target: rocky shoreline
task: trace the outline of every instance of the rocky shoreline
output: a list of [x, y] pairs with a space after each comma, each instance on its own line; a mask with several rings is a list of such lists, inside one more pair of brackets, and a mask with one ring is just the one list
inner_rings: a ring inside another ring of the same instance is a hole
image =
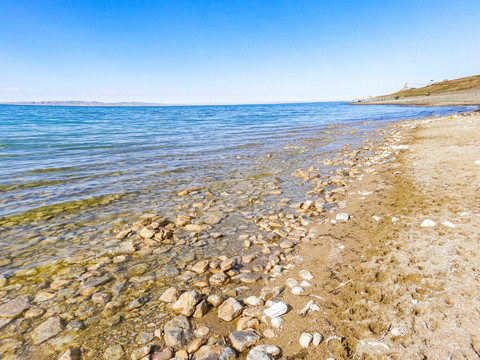
[[[335, 296], [352, 285], [350, 280], [343, 281], [331, 274], [322, 273], [324, 264], [330, 263], [333, 246], [338, 253], [346, 250], [345, 245], [328, 243], [325, 236], [332, 231], [349, 233], [348, 226], [358, 214], [350, 212], [352, 202], [363, 204], [383, 191], [380, 187], [367, 189], [365, 178], [373, 177], [377, 167], [394, 165], [400, 153], [409, 148], [402, 144], [405, 130], [416, 128], [418, 121], [410, 120], [377, 131], [384, 139], [380, 142], [367, 141], [362, 148], [351, 150], [348, 145], [333, 159], [325, 160], [323, 165], [336, 168], [328, 173], [322, 173], [313, 165], [305, 169], [298, 169], [291, 175], [302, 180], [310, 188], [303, 202], [294, 204], [288, 199], [281, 199], [275, 208], [250, 218], [257, 230], [254, 234], [248, 233], [237, 236], [241, 246], [236, 256], [221, 254], [212, 257], [186, 256], [181, 264], [171, 267], [168, 258], [158, 262], [156, 256], [173, 251], [186, 244], [200, 248], [208, 244], [205, 238], [221, 240], [223, 234], [210, 231], [222, 218], [213, 216], [201, 222], [196, 218], [195, 209], [214, 205], [210, 200], [214, 195], [202, 189], [189, 188], [177, 193], [178, 197], [187, 198], [201, 193], [207, 201], [189, 204], [173, 219], [165, 219], [159, 214], [146, 214], [138, 221], [118, 229], [106, 244], [109, 250], [99, 258], [94, 252], [83, 251], [64, 260], [34, 268], [17, 271], [13, 276], [0, 278], [0, 296], [8, 300], [0, 305], [0, 353], [3, 359], [26, 359], [34, 357], [45, 359], [186, 359], [245, 359], [254, 360], [334, 357], [338, 359], [351, 357], [358, 344], [330, 318]], [[379, 336], [366, 342], [367, 347], [384, 347]], [[282, 195], [275, 181], [265, 185], [278, 196]], [[328, 251], [310, 251], [317, 246], [328, 246]], [[378, 222], [384, 215], [379, 214], [371, 221]], [[318, 284], [328, 277], [331, 283]], [[253, 197], [245, 201], [260, 201]]]

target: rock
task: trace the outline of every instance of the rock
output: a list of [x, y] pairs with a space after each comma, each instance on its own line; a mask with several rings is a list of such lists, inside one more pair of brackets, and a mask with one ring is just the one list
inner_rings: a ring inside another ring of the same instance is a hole
[[433, 227], [437, 225], [434, 221], [429, 219], [426, 219], [421, 223], [421, 227]]
[[72, 348], [67, 350], [57, 359], [60, 360], [80, 360], [81, 358], [81, 352], [80, 348]]
[[235, 351], [232, 348], [215, 345], [204, 345], [194, 354], [192, 360], [233, 360], [237, 358]]
[[258, 319], [251, 317], [241, 317], [238, 321], [237, 323], [236, 330], [239, 331], [251, 329], [259, 329], [260, 323]]
[[208, 311], [208, 303], [204, 300], [203, 300], [198, 304], [197, 304], [193, 317], [198, 318], [200, 318], [204, 316]]
[[345, 213], [338, 213], [336, 216], [336, 221], [342, 221], [344, 222], [348, 221], [350, 217], [349, 214]]
[[212, 227], [208, 225], [190, 224], [188, 224], [183, 227], [188, 231], [195, 232], [199, 232], [210, 229]]
[[256, 257], [255, 255], [245, 255], [243, 256], [242, 257], [242, 262], [245, 264], [251, 263]]
[[210, 329], [206, 326], [202, 326], [194, 330], [194, 335], [197, 337], [206, 337], [210, 331]]
[[20, 296], [16, 298], [5, 303], [0, 306], [0, 317], [5, 317], [10, 318], [15, 317], [23, 313], [27, 309], [29, 308], [30, 304], [30, 300], [25, 296]]
[[261, 276], [257, 274], [253, 273], [245, 273], [241, 275], [240, 274], [239, 280], [243, 283], [249, 284], [250, 283], [254, 283], [260, 280], [261, 278]]
[[283, 315], [288, 311], [288, 307], [284, 302], [280, 301], [275, 303], [270, 307], [264, 310], [265, 315], [272, 318], [273, 317], [279, 317]]
[[233, 320], [235, 318], [240, 315], [243, 310], [244, 307], [234, 298], [230, 297], [218, 308], [218, 317], [223, 320], [228, 322]]
[[260, 336], [259, 336], [252, 331], [233, 331], [235, 332], [230, 333], [229, 337], [231, 341], [233, 347], [240, 352], [252, 346], [260, 340]]
[[318, 346], [322, 341], [323, 340], [323, 336], [320, 333], [316, 332], [315, 332], [313, 336], [313, 340], [312, 342], [314, 346]]
[[279, 244], [280, 248], [285, 249], [293, 248], [295, 245], [292, 241], [285, 239], [281, 241], [280, 242]]
[[250, 296], [244, 300], [244, 302], [246, 305], [254, 307], [263, 305], [263, 300], [258, 297], [254, 296]]
[[300, 295], [304, 290], [303, 288], [299, 286], [296, 286], [291, 289], [292, 294], [296, 295]]
[[271, 317], [270, 320], [271, 320], [271, 324], [274, 328], [278, 329], [282, 327], [284, 322], [286, 321], [279, 317]]
[[441, 224], [450, 228], [455, 228], [456, 226], [456, 225], [449, 221], [445, 221], [441, 223]]
[[38, 345], [55, 336], [60, 333], [63, 329], [64, 324], [60, 317], [51, 317], [39, 325], [33, 330], [31, 334], [32, 340], [34, 345]]
[[206, 340], [203, 338], [198, 338], [196, 339], [195, 339], [188, 345], [187, 350], [188, 353], [191, 354], [197, 351], [201, 346], [205, 344]]
[[167, 348], [158, 353], [155, 354], [152, 358], [152, 360], [169, 360], [172, 358], [173, 354], [172, 350]]
[[227, 271], [233, 268], [236, 264], [236, 260], [233, 258], [229, 259], [228, 259], [222, 262], [221, 261], [220, 268], [223, 271]]
[[65, 287], [71, 283], [71, 281], [62, 279], [54, 281], [50, 284], [50, 288], [54, 290], [59, 290]]
[[191, 316], [195, 312], [195, 308], [196, 304], [200, 301], [201, 297], [197, 292], [193, 291], [184, 292], [172, 306], [172, 310], [183, 315], [187, 316]]
[[364, 190], [360, 190], [359, 189], [358, 194], [362, 196], [367, 196], [373, 194], [373, 191]]
[[179, 294], [178, 290], [174, 287], [171, 287], [164, 291], [164, 293], [160, 296], [159, 300], [163, 302], [170, 303], [174, 302], [178, 300]]
[[142, 307], [147, 301], [148, 300], [144, 297], [139, 297], [135, 299], [129, 302], [129, 303], [127, 306], [127, 308], [131, 310], [134, 309]]
[[301, 282], [300, 285], [302, 287], [308, 287], [312, 286], [312, 284], [305, 280]]
[[105, 284], [111, 280], [112, 278], [108, 275], [103, 275], [105, 276], [91, 277], [89, 278], [84, 282], [83, 287], [86, 288], [97, 287]]
[[145, 227], [141, 229], [139, 233], [140, 236], [145, 239], [151, 239], [155, 234], [155, 232], [153, 230], [146, 227]]
[[278, 356], [281, 354], [281, 350], [279, 347], [272, 345], [260, 345], [255, 347], [251, 350], [255, 350], [263, 352], [269, 354], [269, 355]]
[[175, 358], [173, 359], [178, 360], [183, 359], [187, 360], [188, 358], [188, 353], [187, 351], [182, 349], [183, 350], [178, 350], [175, 354]]
[[213, 294], [209, 296], [208, 295], [207, 301], [215, 307], [217, 307], [221, 305], [224, 301], [224, 297], [221, 296], [217, 294]]
[[378, 222], [379, 221], [382, 219], [380, 216], [375, 215], [371, 217], [373, 218], [373, 219]]
[[193, 271], [198, 274], [202, 274], [206, 272], [209, 268], [209, 261], [207, 260], [202, 260], [204, 261], [197, 262], [194, 266], [193, 264], [192, 271]]
[[24, 317], [28, 319], [36, 318], [41, 316], [47, 311], [43, 308], [34, 306], [35, 307], [32, 307], [25, 312]]
[[298, 286], [298, 281], [296, 279], [288, 278], [286, 281], [286, 285], [291, 288], [296, 287], [294, 286]]
[[85, 329], [85, 324], [82, 320], [74, 319], [67, 324], [66, 329], [70, 331], [79, 331]]
[[146, 345], [133, 351], [131, 355], [131, 359], [134, 360], [139, 360], [151, 353], [152, 347], [151, 345]]
[[313, 338], [313, 337], [311, 334], [307, 333], [302, 333], [299, 339], [300, 346], [303, 348], [308, 348], [308, 347], [311, 342]]
[[138, 344], [142, 345], [148, 343], [154, 338], [154, 334], [150, 332], [141, 332], [139, 336]]
[[166, 346], [182, 346], [186, 344], [190, 340], [192, 336], [192, 332], [190, 324], [186, 316], [181, 315], [171, 319], [165, 324], [164, 331], [164, 338]]
[[124, 356], [124, 350], [122, 346], [123, 345], [118, 344], [117, 345], [107, 348], [103, 355], [104, 359], [107, 360], [121, 360]]
[[111, 298], [111, 296], [109, 293], [103, 292], [100, 292], [93, 294], [91, 298], [94, 303], [103, 304], [107, 303]]
[[309, 281], [314, 279], [314, 277], [309, 271], [305, 270], [301, 270], [299, 273], [300, 277], [304, 280], [305, 280]]
[[228, 279], [228, 277], [225, 273], [221, 272], [214, 275], [209, 278], [209, 283], [213, 286], [217, 285], [221, 285], [225, 283]]
[[125, 229], [127, 230], [123, 230], [116, 234], [115, 237], [116, 239], [121, 240], [125, 239], [132, 231], [132, 229]]

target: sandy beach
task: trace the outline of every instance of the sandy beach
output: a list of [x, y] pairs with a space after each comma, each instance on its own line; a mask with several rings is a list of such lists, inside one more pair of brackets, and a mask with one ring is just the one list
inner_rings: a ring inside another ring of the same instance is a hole
[[[28, 359], [35, 352], [39, 359], [248, 359], [358, 359], [475, 358], [480, 351], [478, 295], [479, 290], [477, 244], [479, 227], [480, 115], [475, 112], [443, 117], [400, 121], [376, 131], [376, 140], [367, 140], [359, 149], [351, 149], [348, 144], [333, 158], [322, 161], [333, 170], [323, 176], [309, 163], [291, 175], [311, 185], [303, 203], [294, 204], [282, 199], [278, 206], [294, 209], [296, 216], [273, 210], [251, 218], [258, 228], [256, 236], [239, 236], [244, 248], [237, 256], [186, 257], [178, 270], [160, 263], [151, 269], [145, 262], [173, 249], [184, 241], [176, 235], [191, 232], [191, 244], [201, 243], [199, 235], [211, 226], [184, 215], [168, 220], [156, 214], [146, 214], [135, 223], [118, 228], [110, 237], [115, 250], [100, 257], [87, 251], [38, 269], [19, 271], [9, 278], [1, 277], [2, 294], [10, 299], [0, 305], [1, 352], [5, 359]], [[185, 190], [175, 196], [184, 199], [194, 196], [199, 190]], [[34, 293], [19, 292], [21, 287], [35, 289]], [[272, 193], [278, 191], [273, 184], [266, 184]], [[165, 281], [167, 275], [176, 280], [173, 284]]]

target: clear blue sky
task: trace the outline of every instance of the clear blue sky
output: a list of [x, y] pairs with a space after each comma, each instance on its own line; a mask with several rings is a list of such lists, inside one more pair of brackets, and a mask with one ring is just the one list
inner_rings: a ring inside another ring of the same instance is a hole
[[453, 0], [311, 1], [303, 0], [281, 1], [205, 1], [159, 0], [153, 1], [91, 0], [0, 0], [0, 101], [69, 100], [130, 101], [172, 103], [245, 103], [252, 102], [340, 100], [392, 92], [399, 89], [406, 81], [418, 83], [480, 74], [480, 0]]

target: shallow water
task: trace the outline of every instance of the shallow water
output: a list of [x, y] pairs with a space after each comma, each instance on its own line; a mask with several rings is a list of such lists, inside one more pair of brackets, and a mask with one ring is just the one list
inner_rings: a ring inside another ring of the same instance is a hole
[[[180, 211], [192, 211], [192, 204], [202, 203], [197, 215], [199, 219], [214, 215], [222, 217], [222, 223], [213, 228], [223, 234], [222, 246], [227, 246], [251, 226], [245, 222], [245, 217], [274, 207], [280, 198], [289, 198], [294, 202], [306, 193], [301, 181], [289, 177], [296, 168], [319, 167], [322, 160], [340, 151], [347, 142], [358, 147], [366, 138], [375, 136], [375, 129], [398, 119], [440, 115], [470, 109], [466, 107], [349, 106], [345, 103], [313, 103], [309, 104], [247, 105], [241, 106], [118, 107], [72, 107], [0, 106], [0, 266], [1, 272], [33, 266], [64, 257], [78, 249], [85, 248], [101, 250], [105, 248], [102, 239], [118, 225], [136, 220], [142, 214], [150, 212], [158, 213], [173, 220]], [[184, 198], [174, 195], [185, 188], [198, 188], [201, 193]], [[284, 180], [279, 186], [282, 196], [272, 195], [271, 181], [276, 177]], [[204, 210], [206, 190], [213, 192], [216, 205]], [[245, 200], [252, 197], [262, 198], [260, 204], [250, 204]]]

